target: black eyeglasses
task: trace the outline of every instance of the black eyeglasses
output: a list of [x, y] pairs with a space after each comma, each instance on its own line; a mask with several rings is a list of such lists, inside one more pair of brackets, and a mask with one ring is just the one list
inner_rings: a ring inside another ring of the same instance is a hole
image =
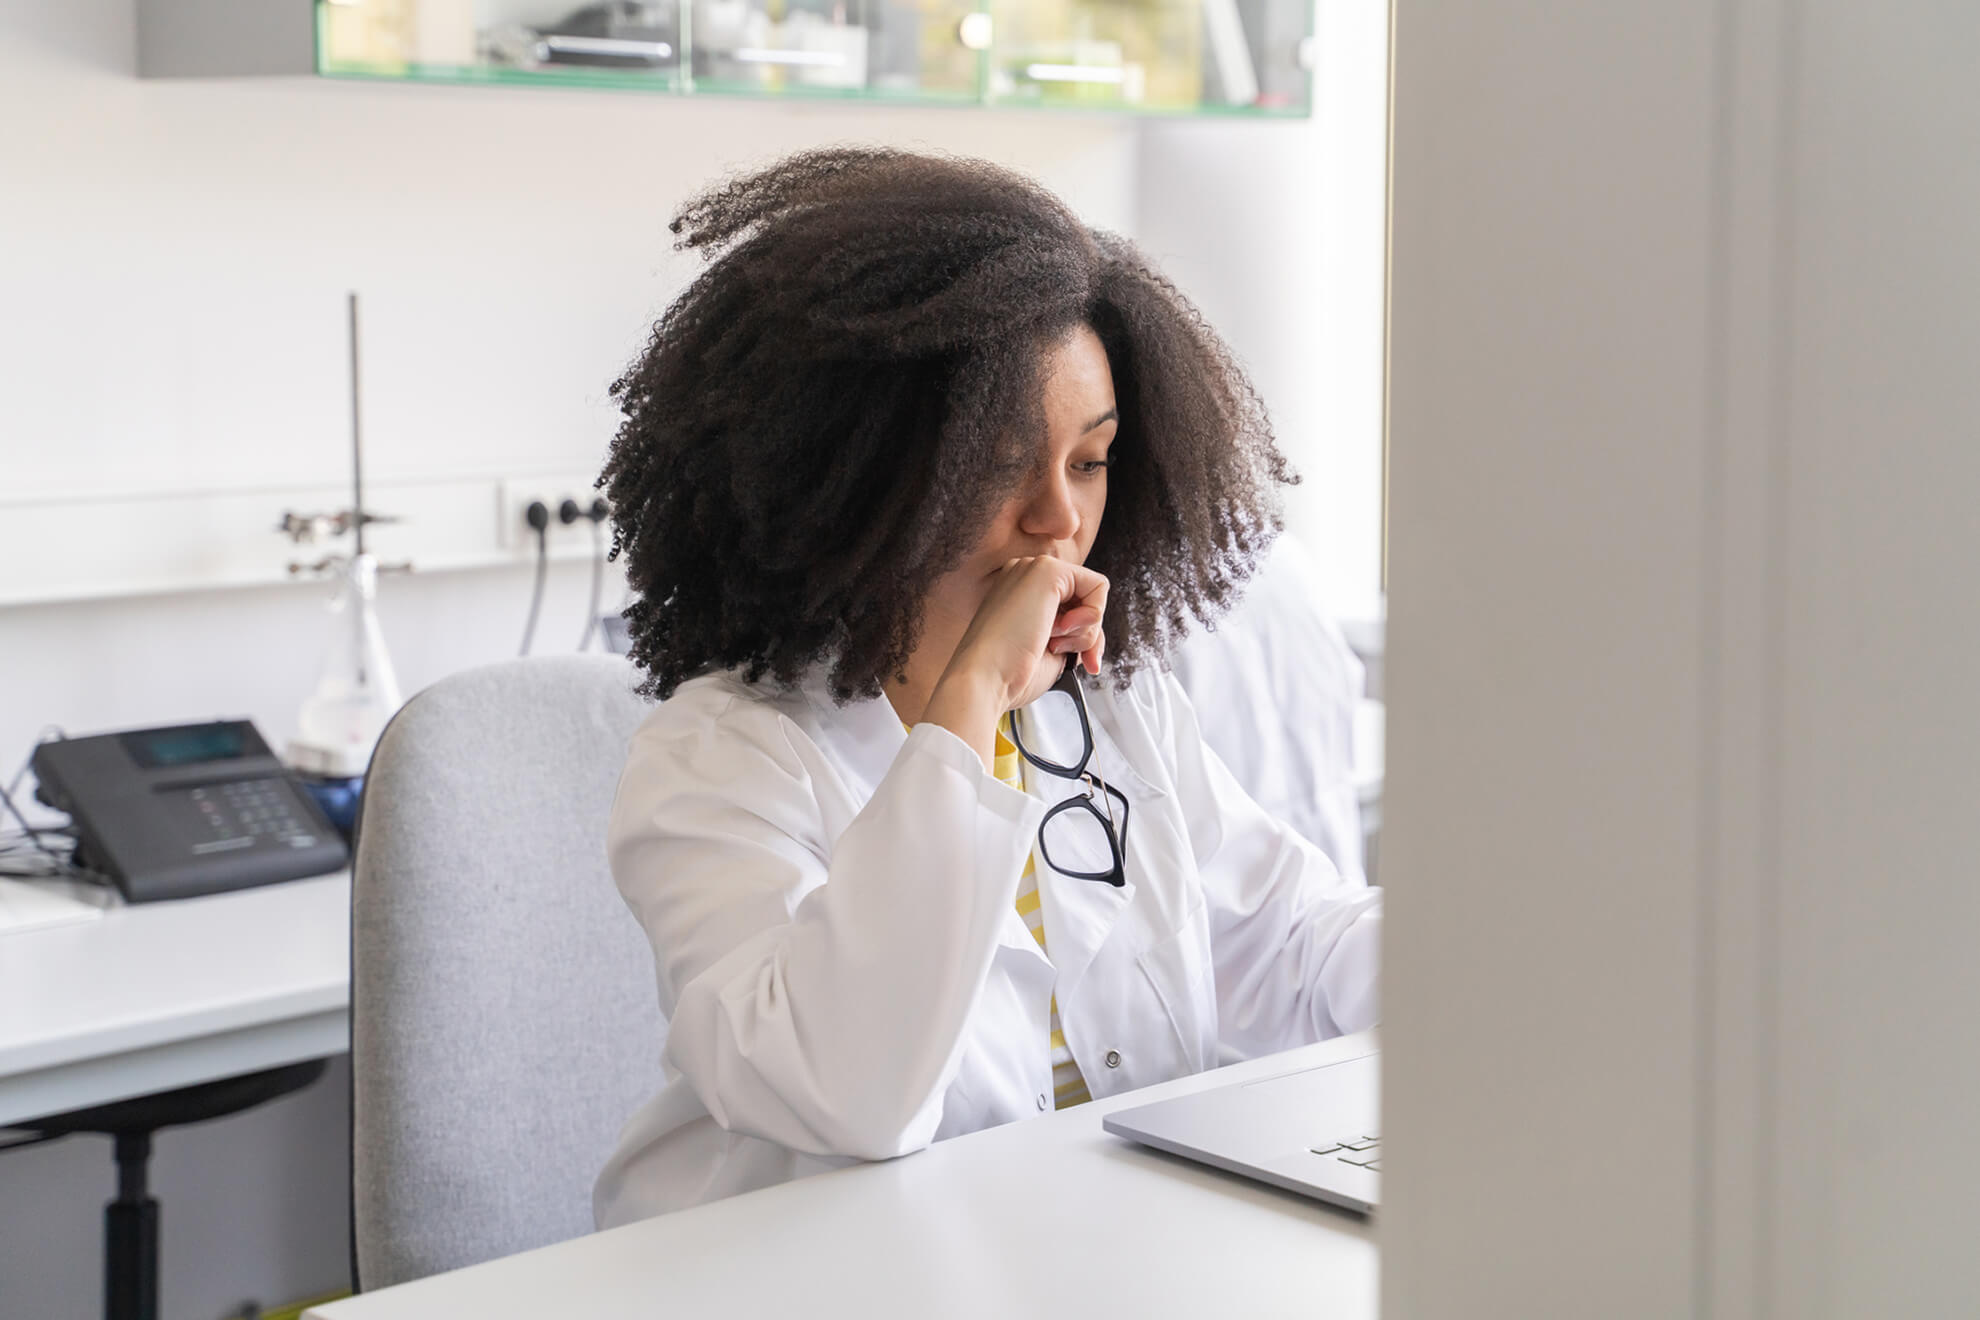
[[[1087, 768], [1095, 750], [1090, 719], [1078, 676], [1077, 658], [1071, 658], [1053, 686], [1034, 706], [1069, 700], [1082, 733], [1082, 753], [1071, 766], [1050, 761], [1027, 748], [1021, 734], [1021, 711], [1011, 713], [1011, 739], [1026, 762], [1053, 776], [1082, 781], [1086, 791], [1062, 801], [1049, 810], [1040, 825], [1038, 843], [1046, 864], [1066, 875], [1121, 887], [1125, 885], [1124, 848], [1130, 806], [1126, 797]], [[1107, 870], [1075, 869], [1054, 860], [1052, 842], [1058, 839], [1061, 856], [1070, 859], [1083, 853], [1098, 852], [1092, 831], [1103, 833], [1112, 865]]]

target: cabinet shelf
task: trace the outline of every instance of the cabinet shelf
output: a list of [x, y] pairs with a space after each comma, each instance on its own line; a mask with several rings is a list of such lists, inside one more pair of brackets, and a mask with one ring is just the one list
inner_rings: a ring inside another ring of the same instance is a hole
[[1311, 105], [1312, 0], [610, 0], [571, 7], [567, 0], [203, 0], [139, 0], [139, 69], [146, 77], [313, 76], [355, 81], [554, 88], [928, 106], [1095, 110], [1169, 116], [1306, 117]]

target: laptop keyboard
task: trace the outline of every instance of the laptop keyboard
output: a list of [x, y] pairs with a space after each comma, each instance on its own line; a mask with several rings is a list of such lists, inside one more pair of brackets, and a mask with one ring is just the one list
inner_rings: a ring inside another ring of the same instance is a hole
[[1364, 1135], [1358, 1134], [1348, 1136], [1332, 1141], [1324, 1141], [1311, 1148], [1314, 1154], [1379, 1172], [1379, 1137], [1371, 1134]]

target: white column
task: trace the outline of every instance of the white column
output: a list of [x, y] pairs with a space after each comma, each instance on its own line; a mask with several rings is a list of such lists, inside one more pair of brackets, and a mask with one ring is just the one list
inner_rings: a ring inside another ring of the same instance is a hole
[[1389, 745], [1383, 867], [1393, 883], [1388, 932], [1384, 1297], [1395, 1317], [1963, 1315], [1980, 1289], [1976, 1219], [1980, 895], [1980, 590], [1980, 442], [1980, 159], [1969, 140], [1980, 113], [1980, 12], [1961, 5], [1864, 6], [1854, 0], [1671, 0], [1657, 5], [1434, 7], [1403, 1], [1397, 37]]

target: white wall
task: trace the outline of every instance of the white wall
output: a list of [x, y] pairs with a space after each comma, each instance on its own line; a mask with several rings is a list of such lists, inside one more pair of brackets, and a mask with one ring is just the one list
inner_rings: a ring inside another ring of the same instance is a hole
[[[145, 81], [132, 76], [133, 17], [129, 0], [54, 6], [10, 0], [0, 39], [0, 84], [17, 126], [0, 150], [9, 183], [0, 260], [0, 361], [5, 361], [8, 441], [0, 474], [0, 509], [118, 492], [279, 490], [341, 482], [349, 470], [344, 291], [359, 290], [364, 310], [364, 403], [368, 472], [378, 481], [594, 467], [616, 417], [605, 392], [652, 320], [700, 259], [673, 252], [665, 224], [679, 203], [714, 177], [810, 143], [879, 140], [986, 156], [1032, 171], [1101, 225], [1132, 227], [1133, 125], [1124, 119], [871, 109], [537, 90], [388, 86], [315, 80]], [[209, 582], [239, 551], [192, 528], [164, 526], [132, 538], [131, 557], [184, 559], [177, 581]], [[22, 599], [14, 566], [29, 552], [0, 529], [0, 600]], [[38, 531], [73, 562], [105, 533]], [[384, 553], [417, 530], [381, 530]], [[265, 535], [266, 563], [279, 571], [280, 543]], [[465, 547], [423, 545], [442, 559]]]
[[1309, 120], [1257, 124], [1242, 132], [1216, 121], [1170, 120], [1150, 123], [1143, 134], [1135, 236], [1203, 310], [1245, 363], [1272, 416], [1279, 443], [1305, 478], [1287, 497], [1287, 526], [1315, 550], [1326, 600], [1343, 617], [1376, 618], [1380, 613], [1386, 145], [1389, 4], [1384, 0], [1320, 0], [1316, 8], [1314, 116]]
[[[9, 0], [0, 11], [0, 112], [29, 131], [1, 138], [0, 357], [0, 505], [80, 492], [282, 488], [287, 483], [338, 484], [347, 470], [348, 414], [342, 299], [346, 287], [364, 294], [367, 468], [371, 478], [596, 468], [616, 418], [604, 391], [698, 259], [672, 253], [665, 223], [679, 203], [713, 177], [811, 143], [872, 140], [984, 155], [1036, 173], [1099, 224], [1132, 227], [1134, 125], [1120, 118], [923, 112], [495, 89], [378, 87], [306, 80], [142, 81], [134, 78], [130, 0], [55, 5]], [[247, 711], [281, 737], [314, 673], [319, 591], [302, 588], [0, 610], [8, 693], [0, 705], [0, 757], [12, 757], [48, 721], [80, 728], [225, 710]], [[511, 649], [526, 600], [527, 578], [514, 571], [491, 579], [388, 579], [384, 592], [388, 635], [407, 686]], [[36, 554], [60, 561], [110, 541], [136, 561], [156, 549], [101, 521], [82, 518]], [[582, 600], [559, 599], [547, 614], [574, 624]], [[581, 570], [559, 568], [558, 592], [582, 593]]]

